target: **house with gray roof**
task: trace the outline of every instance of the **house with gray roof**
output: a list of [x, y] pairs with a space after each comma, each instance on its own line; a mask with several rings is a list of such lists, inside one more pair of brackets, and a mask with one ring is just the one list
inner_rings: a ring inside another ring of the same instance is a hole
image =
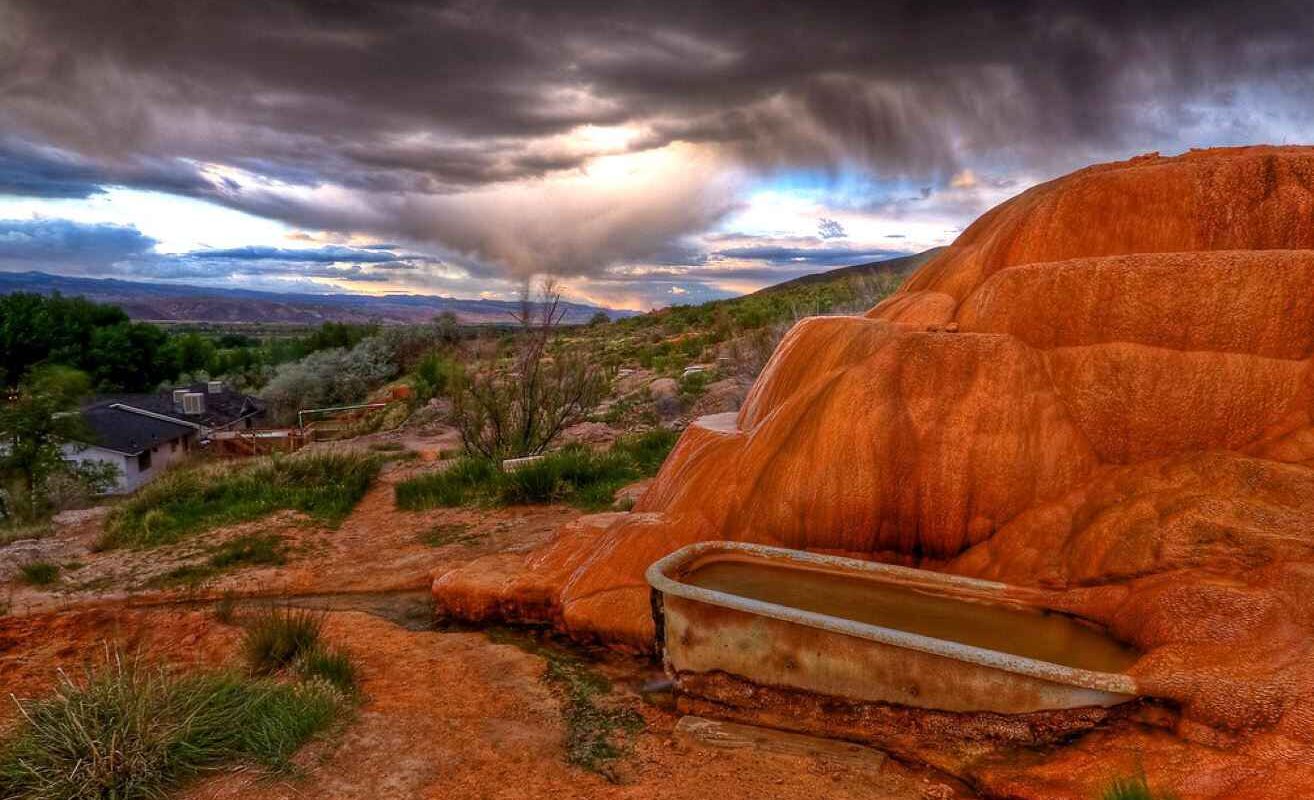
[[186, 423], [160, 416], [148, 415], [118, 407], [113, 403], [84, 408], [82, 414], [90, 433], [88, 442], [66, 443], [63, 448], [64, 458], [81, 463], [93, 462], [113, 464], [117, 471], [117, 479], [109, 493], [116, 494], [129, 493], [156, 477], [171, 465], [184, 458], [196, 445], [200, 430], [200, 425]]
[[222, 431], [251, 429], [264, 413], [264, 404], [257, 399], [232, 390], [221, 382], [214, 381], [153, 393], [96, 396], [81, 412], [90, 433], [86, 442], [70, 442], [63, 447], [64, 457], [70, 461], [109, 463], [116, 467], [119, 477], [109, 493], [129, 493], [156, 477], [173, 464], [182, 459], [213, 434]]

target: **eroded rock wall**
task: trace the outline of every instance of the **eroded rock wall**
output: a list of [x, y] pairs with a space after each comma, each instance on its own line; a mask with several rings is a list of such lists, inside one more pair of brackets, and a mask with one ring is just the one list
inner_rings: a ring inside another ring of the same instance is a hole
[[1130, 728], [1089, 737], [1026, 769], [987, 759], [962, 769], [976, 781], [1022, 796], [1073, 796], [1055, 787], [1093, 785], [1092, 748], [1144, 750], [1185, 796], [1271, 797], [1262, 778], [1295, 757], [1306, 765], [1271, 786], [1314, 783], [1314, 148], [1257, 148], [1195, 152], [1092, 167], [1029, 190], [986, 214], [864, 318], [811, 318], [790, 331], [735, 417], [723, 415], [690, 427], [633, 514], [577, 524], [539, 554], [473, 563], [434, 582], [438, 608], [461, 616], [545, 619], [573, 635], [646, 650], [654, 639], [643, 572], [652, 561], [694, 540], [733, 539], [891, 559], [1049, 589], [1056, 604], [1100, 620], [1147, 652], [1135, 674], [1155, 695], [1179, 703], [1183, 715], [1170, 734]]

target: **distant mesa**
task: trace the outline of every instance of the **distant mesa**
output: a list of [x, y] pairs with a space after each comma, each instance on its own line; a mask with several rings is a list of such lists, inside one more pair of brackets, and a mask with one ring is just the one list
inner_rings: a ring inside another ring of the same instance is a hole
[[[569, 635], [645, 651], [655, 643], [644, 569], [655, 560], [694, 540], [731, 539], [875, 558], [1050, 589], [1055, 604], [1103, 622], [1147, 654], [1133, 670], [1139, 684], [1178, 704], [1196, 742], [1244, 735], [1230, 751], [1215, 751], [1126, 733], [1127, 752], [1143, 749], [1147, 771], [1183, 757], [1204, 775], [1239, 774], [1228, 753], [1243, 753], [1248, 774], [1289, 775], [1273, 784], [1256, 783], [1245, 797], [1278, 797], [1314, 772], [1282, 773], [1283, 751], [1314, 753], [1314, 671], [1308, 668], [1314, 623], [1314, 147], [1253, 147], [1194, 151], [1090, 167], [1031, 189], [988, 212], [865, 316], [805, 319], [781, 344], [734, 420], [691, 425], [633, 513], [584, 518], [536, 553], [487, 557], [434, 580], [438, 608], [456, 617], [547, 622]], [[1079, 743], [1045, 763], [1082, 763]]]

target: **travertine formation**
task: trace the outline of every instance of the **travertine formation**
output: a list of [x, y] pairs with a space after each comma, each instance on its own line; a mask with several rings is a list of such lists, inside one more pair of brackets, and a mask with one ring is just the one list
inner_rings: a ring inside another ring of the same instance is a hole
[[[1173, 733], [1131, 732], [1121, 742], [1174, 776], [1182, 796], [1284, 797], [1292, 786], [1314, 787], [1314, 260], [1314, 148], [1253, 148], [1199, 151], [1092, 167], [1030, 190], [989, 212], [864, 318], [817, 318], [801, 322], [783, 342], [737, 415], [720, 415], [690, 427], [634, 513], [588, 518], [567, 528], [551, 546], [528, 556], [495, 556], [435, 580], [438, 608], [461, 617], [548, 621], [567, 633], [642, 649], [650, 647], [653, 632], [643, 571], [653, 560], [693, 540], [734, 539], [893, 560], [1052, 589], [1055, 602], [1105, 622], [1148, 653], [1135, 669], [1140, 682], [1183, 708]], [[1058, 789], [998, 763], [975, 768], [974, 779], [1026, 797]], [[1083, 774], [1083, 743], [1054, 756], [1054, 778]], [[1200, 758], [1204, 744], [1245, 761]], [[1305, 762], [1272, 779], [1277, 763], [1294, 758]]]

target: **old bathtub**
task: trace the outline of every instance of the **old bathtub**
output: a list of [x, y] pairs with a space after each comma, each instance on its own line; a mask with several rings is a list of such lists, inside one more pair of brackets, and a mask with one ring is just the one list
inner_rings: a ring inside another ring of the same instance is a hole
[[1124, 671], [1139, 655], [1092, 624], [1043, 608], [1036, 591], [996, 583], [883, 564], [744, 543], [706, 542], [688, 546], [652, 564], [647, 572], [666, 666], [679, 691], [707, 692], [708, 676], [726, 676], [740, 684], [840, 699], [847, 702], [893, 704], [945, 711], [1014, 714], [1113, 706], [1137, 697], [1137, 683]]

